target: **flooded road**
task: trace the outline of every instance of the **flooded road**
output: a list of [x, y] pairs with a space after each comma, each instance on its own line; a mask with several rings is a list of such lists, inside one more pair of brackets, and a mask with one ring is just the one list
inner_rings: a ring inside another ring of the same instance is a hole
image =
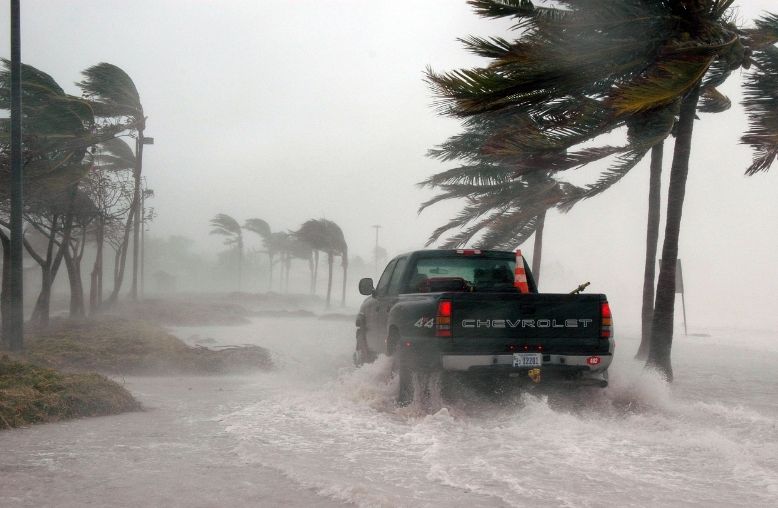
[[617, 329], [617, 352], [608, 389], [571, 393], [542, 390], [487, 399], [469, 390], [452, 400], [436, 400], [433, 408], [394, 408], [395, 381], [386, 358], [357, 370], [350, 363], [354, 330], [350, 320], [328, 321], [312, 318], [260, 318], [245, 326], [172, 329], [181, 339], [218, 345], [252, 343], [270, 349], [278, 368], [271, 372], [243, 377], [127, 379], [127, 385], [149, 409], [145, 412], [47, 425], [0, 433], [0, 488], [3, 506], [335, 506], [343, 504], [369, 506], [778, 506], [778, 344], [775, 333], [712, 329], [709, 337], [677, 337], [674, 351], [675, 383], [669, 387], [630, 360], [637, 346], [636, 335]]

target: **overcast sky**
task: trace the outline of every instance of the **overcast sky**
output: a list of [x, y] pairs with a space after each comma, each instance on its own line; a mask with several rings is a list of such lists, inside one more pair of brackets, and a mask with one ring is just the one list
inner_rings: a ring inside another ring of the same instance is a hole
[[[216, 213], [228, 213], [241, 221], [250, 217], [264, 218], [274, 230], [292, 230], [308, 218], [327, 217], [342, 226], [353, 253], [369, 258], [374, 238], [373, 224], [382, 224], [381, 243], [392, 253], [422, 246], [430, 232], [457, 211], [458, 204], [446, 204], [417, 215], [418, 204], [430, 195], [413, 184], [449, 166], [424, 158], [425, 151], [459, 130], [457, 121], [436, 116], [431, 107], [432, 97], [422, 78], [427, 64], [439, 71], [477, 65], [479, 60], [465, 53], [455, 38], [471, 34], [507, 36], [508, 23], [478, 19], [461, 0], [391, 1], [193, 1], [23, 0], [22, 5], [22, 60], [51, 74], [66, 90], [77, 95], [81, 69], [103, 61], [119, 65], [134, 79], [148, 117], [147, 132], [157, 143], [144, 151], [144, 172], [156, 195], [157, 218], [151, 228], [154, 235], [180, 234], [196, 239], [201, 248], [216, 252], [219, 239], [208, 236], [208, 220]], [[722, 115], [704, 115], [697, 121], [680, 244], [691, 324], [733, 323], [757, 329], [778, 324], [778, 266], [774, 261], [778, 247], [778, 166], [768, 174], [744, 177], [751, 153], [737, 142], [747, 122], [738, 105]], [[543, 290], [568, 290], [585, 280], [592, 280], [592, 289], [609, 293], [615, 309], [632, 321], [638, 318], [644, 254], [648, 166], [647, 159], [611, 191], [580, 205], [565, 217], [553, 212], [547, 220]], [[774, 0], [737, 1], [743, 23], [774, 4]], [[722, 90], [739, 101], [740, 76], [733, 76]], [[6, 6], [0, 33], [2, 55], [9, 56]], [[597, 174], [595, 168], [580, 171], [569, 178], [583, 182]]]

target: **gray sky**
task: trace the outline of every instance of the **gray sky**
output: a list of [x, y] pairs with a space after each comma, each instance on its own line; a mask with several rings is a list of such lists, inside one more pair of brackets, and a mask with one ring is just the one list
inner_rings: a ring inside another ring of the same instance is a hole
[[[381, 243], [392, 253], [422, 246], [431, 231], [458, 210], [457, 204], [446, 204], [417, 215], [418, 204], [430, 195], [413, 185], [434, 172], [450, 167], [425, 158], [425, 151], [459, 130], [458, 122], [435, 115], [430, 94], [421, 77], [427, 64], [438, 70], [474, 66], [480, 61], [464, 52], [455, 38], [471, 34], [506, 35], [507, 23], [478, 19], [462, 0], [376, 2], [356, 1], [186, 1], [24, 0], [22, 7], [22, 54], [24, 61], [49, 73], [72, 94], [82, 69], [104, 60], [122, 67], [136, 82], [148, 117], [147, 134], [157, 139], [144, 153], [144, 171], [157, 196], [153, 202], [159, 214], [151, 229], [156, 235], [183, 234], [213, 252], [219, 247], [218, 238], [208, 236], [208, 221], [215, 213], [265, 218], [274, 230], [293, 229], [308, 218], [325, 216], [341, 225], [353, 252], [368, 258], [374, 240], [372, 224], [382, 224]], [[773, 260], [778, 248], [777, 166], [771, 174], [743, 177], [751, 157], [747, 147], [737, 144], [746, 119], [737, 105], [723, 115], [703, 115], [696, 127], [680, 248], [688, 294], [690, 324], [733, 323], [756, 328], [777, 325], [778, 270]], [[592, 290], [609, 293], [617, 314], [637, 320], [642, 280], [648, 171], [646, 160], [614, 189], [573, 209], [566, 217], [553, 212], [547, 223], [543, 273], [545, 290], [568, 290], [584, 280], [592, 280]], [[743, 21], [776, 4], [770, 0], [737, 1]], [[0, 31], [1, 53], [8, 56], [7, 6]], [[737, 102], [740, 77], [734, 75], [723, 89]], [[597, 169], [585, 169], [569, 177], [579, 182], [594, 178]], [[665, 150], [668, 169], [671, 146]], [[522, 247], [531, 254], [531, 242]]]

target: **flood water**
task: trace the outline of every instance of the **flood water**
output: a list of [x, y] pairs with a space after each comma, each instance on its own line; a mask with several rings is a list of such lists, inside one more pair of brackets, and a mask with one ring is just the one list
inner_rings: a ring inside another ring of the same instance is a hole
[[707, 336], [677, 336], [674, 351], [675, 382], [669, 387], [631, 359], [637, 347], [636, 333], [617, 328], [617, 348], [608, 389], [534, 390], [492, 397], [467, 388], [455, 398], [434, 400], [425, 407], [396, 408], [393, 402], [397, 387], [386, 358], [356, 370], [351, 364], [353, 322], [300, 318], [258, 318], [247, 326], [175, 328], [174, 333], [191, 343], [258, 344], [272, 351], [277, 369], [253, 376], [198, 378], [131, 378], [124, 381], [149, 410], [144, 412], [41, 426], [0, 433], [0, 506], [335, 506], [343, 504], [373, 506], [778, 506], [778, 333], [706, 329]]

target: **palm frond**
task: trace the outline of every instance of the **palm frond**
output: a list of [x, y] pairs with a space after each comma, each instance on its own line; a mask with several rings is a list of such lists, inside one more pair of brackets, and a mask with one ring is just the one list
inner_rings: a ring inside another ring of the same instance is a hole
[[754, 52], [752, 57], [755, 63], [754, 67], [746, 74], [744, 84], [744, 97], [742, 103], [747, 113], [749, 124], [748, 129], [741, 139], [742, 143], [750, 145], [754, 151], [752, 163], [746, 171], [749, 176], [769, 169], [778, 156], [778, 48], [773, 45], [765, 49]]
[[119, 138], [114, 138], [102, 142], [98, 147], [98, 151], [95, 156], [96, 162], [101, 168], [111, 171], [117, 171], [121, 170], [132, 169], [136, 167], [136, 158], [134, 153], [128, 144], [123, 140]]
[[759, 18], [755, 20], [756, 28], [744, 29], [748, 42], [749, 47], [753, 50], [758, 50], [767, 48], [778, 43], [778, 14], [766, 12]]
[[[210, 220], [211, 229], [210, 234], [222, 235], [236, 238], [242, 236], [240, 224], [232, 217], [228, 215], [219, 213]], [[232, 241], [232, 239], [226, 239], [225, 243]]]
[[94, 106], [96, 116], [124, 116], [133, 118], [137, 121], [142, 121], [144, 116], [139, 94], [133, 81], [125, 71], [115, 65], [103, 62], [90, 67], [82, 72], [84, 79], [76, 83], [82, 90], [85, 97], [91, 101]]
[[614, 88], [606, 102], [611, 107], [621, 114], [634, 114], [664, 106], [673, 102], [690, 90], [703, 76], [714, 59], [712, 55], [680, 55], [676, 57], [661, 59], [651, 64], [644, 74], [629, 82]]
[[527, 17], [534, 16], [537, 12], [535, 6], [531, 0], [468, 0], [468, 3], [479, 16], [488, 18], [519, 17]]
[[457, 184], [480, 185], [488, 185], [497, 182], [503, 182], [510, 179], [515, 171], [510, 167], [497, 164], [479, 163], [481, 164], [465, 165], [450, 169], [433, 175], [418, 184], [421, 187], [434, 187], [444, 185]]
[[730, 99], [715, 88], [710, 86], [705, 86], [700, 96], [700, 99], [698, 103], [698, 111], [706, 113], [720, 113], [730, 109], [731, 105]]
[[271, 229], [269, 224], [265, 220], [258, 218], [248, 218], [244, 223], [243, 228], [256, 234], [265, 239], [269, 238], [271, 234]]

